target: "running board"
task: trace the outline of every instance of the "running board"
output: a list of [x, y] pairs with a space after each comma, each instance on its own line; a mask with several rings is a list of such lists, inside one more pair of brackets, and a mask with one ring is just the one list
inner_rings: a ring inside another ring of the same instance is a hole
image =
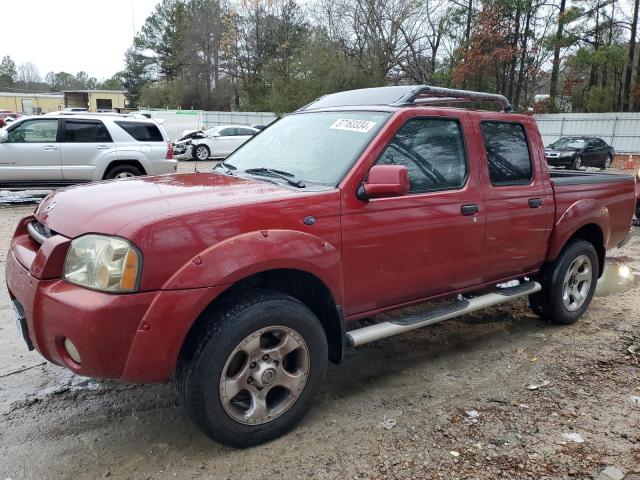
[[359, 346], [374, 341], [440, 322], [486, 308], [511, 301], [517, 298], [529, 295], [541, 291], [541, 285], [533, 281], [528, 281], [514, 287], [498, 289], [483, 295], [468, 299], [461, 299], [435, 309], [419, 316], [411, 315], [395, 320], [380, 323], [349, 331], [346, 334], [350, 346]]

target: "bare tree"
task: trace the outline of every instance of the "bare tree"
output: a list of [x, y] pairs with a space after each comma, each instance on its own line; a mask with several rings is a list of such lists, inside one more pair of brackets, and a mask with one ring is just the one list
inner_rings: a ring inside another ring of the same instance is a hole
[[37, 84], [42, 81], [39, 71], [36, 65], [30, 62], [25, 63], [21, 64], [17, 67], [17, 73], [18, 81], [23, 83], [25, 88], [30, 89], [34, 89]]

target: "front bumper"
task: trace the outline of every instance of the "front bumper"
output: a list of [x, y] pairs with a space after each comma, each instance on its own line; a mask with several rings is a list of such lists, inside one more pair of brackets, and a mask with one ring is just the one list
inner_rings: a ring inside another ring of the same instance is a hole
[[[33, 272], [48, 271], [49, 262], [38, 260], [55, 237], [48, 239], [34, 256], [25, 252], [27, 244], [22, 234], [17, 233], [7, 257], [5, 269], [7, 287], [12, 301], [22, 313], [26, 327], [26, 338], [41, 355], [53, 363], [64, 366], [80, 375], [117, 380], [130, 383], [166, 382], [174, 372], [181, 347], [191, 326], [208, 304], [224, 290], [226, 286], [180, 290], [162, 290], [129, 294], [114, 294], [95, 291], [74, 285], [56, 278], [37, 278]], [[82, 360], [78, 363], [71, 359], [64, 346], [65, 338], [73, 342]], [[24, 220], [18, 228], [22, 228]]]
[[574, 159], [574, 157], [549, 157], [547, 156], [546, 158], [548, 165], [556, 167], [567, 167], [571, 166]]

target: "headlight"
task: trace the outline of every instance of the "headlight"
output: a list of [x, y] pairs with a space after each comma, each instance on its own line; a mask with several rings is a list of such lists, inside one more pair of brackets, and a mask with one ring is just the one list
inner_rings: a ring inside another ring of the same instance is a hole
[[126, 240], [120, 238], [91, 234], [77, 238], [72, 241], [66, 257], [64, 269], [64, 279], [72, 283], [94, 289], [111, 292], [133, 292], [138, 290], [142, 259], [136, 248]]

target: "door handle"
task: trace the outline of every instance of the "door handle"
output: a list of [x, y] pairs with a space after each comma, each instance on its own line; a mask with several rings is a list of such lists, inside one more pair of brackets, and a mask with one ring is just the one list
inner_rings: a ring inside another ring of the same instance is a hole
[[100, 149], [109, 149], [112, 148], [108, 145], [99, 145], [95, 148]]
[[48, 145], [44, 147], [45, 152], [46, 151], [54, 151], [58, 149], [58, 146]]
[[475, 215], [475, 214], [479, 212], [479, 206], [476, 204], [467, 204], [461, 206], [461, 214], [465, 216]]
[[543, 204], [543, 200], [539, 198], [532, 198], [528, 200], [529, 206], [531, 208], [538, 208], [542, 206]]

